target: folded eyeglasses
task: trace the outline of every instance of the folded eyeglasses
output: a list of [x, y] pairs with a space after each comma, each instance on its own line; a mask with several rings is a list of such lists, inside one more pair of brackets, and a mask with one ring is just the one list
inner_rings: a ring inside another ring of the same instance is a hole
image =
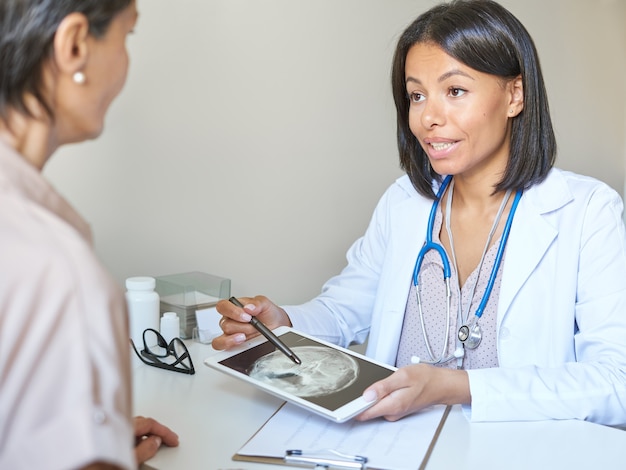
[[[168, 343], [159, 332], [151, 328], [149, 328], [143, 331], [143, 348], [140, 353], [131, 338], [130, 341], [135, 352], [141, 361], [150, 366], [191, 375], [196, 374], [191, 357], [187, 348], [182, 340], [176, 336]], [[149, 348], [148, 344], [156, 344]]]

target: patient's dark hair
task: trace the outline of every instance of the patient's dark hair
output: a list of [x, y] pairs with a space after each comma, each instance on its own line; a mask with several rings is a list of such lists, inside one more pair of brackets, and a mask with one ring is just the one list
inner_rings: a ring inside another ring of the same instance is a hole
[[50, 55], [56, 30], [63, 19], [70, 13], [77, 12], [84, 14], [88, 20], [90, 34], [98, 38], [105, 34], [113, 18], [120, 12], [133, 3], [134, 0], [0, 0], [0, 119], [6, 121], [9, 108], [30, 115], [24, 100], [25, 96], [30, 94], [36, 98], [51, 116], [51, 111], [42, 94], [43, 64]]
[[476, 70], [508, 80], [521, 75], [524, 94], [524, 106], [522, 112], [512, 119], [511, 154], [505, 174], [494, 190], [523, 189], [543, 180], [554, 164], [556, 153], [556, 143], [550, 116], [547, 95], [534, 42], [525, 28], [508, 10], [492, 0], [458, 0], [436, 6], [419, 16], [401, 35], [394, 55], [392, 69], [392, 89], [397, 112], [397, 137], [401, 167], [406, 171], [417, 191], [425, 196], [434, 198], [432, 186], [433, 180], [441, 181], [442, 176], [435, 173], [429, 163], [427, 155], [409, 128], [409, 98], [406, 91], [405, 68], [407, 54], [411, 47], [417, 43], [435, 44], [453, 58]]

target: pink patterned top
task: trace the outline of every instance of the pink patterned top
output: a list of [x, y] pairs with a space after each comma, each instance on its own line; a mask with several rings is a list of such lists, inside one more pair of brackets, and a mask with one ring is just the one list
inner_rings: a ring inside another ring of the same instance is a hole
[[[459, 327], [457, 320], [459, 294], [458, 279], [454, 264], [450, 262], [451, 275], [450, 282], [451, 287], [450, 328], [446, 335], [446, 290], [443, 275], [443, 265], [437, 252], [430, 250], [425, 256], [419, 276], [419, 286], [426, 333], [435, 360], [440, 359], [445, 340], [448, 344], [444, 356], [452, 355], [456, 347], [456, 339]], [[499, 269], [488, 301], [479, 322], [482, 332], [482, 341], [476, 349], [465, 349], [463, 369], [489, 368], [498, 366], [496, 334], [497, 307], [501, 283], [502, 269]], [[423, 334], [416, 297], [416, 288], [411, 278], [411, 286], [405, 310], [404, 322], [395, 365], [399, 367], [411, 364], [411, 358], [415, 356], [424, 361], [433, 360], [428, 351]], [[480, 271], [474, 270], [460, 290], [463, 313], [467, 311], [467, 304], [471, 302], [469, 314], [471, 320], [481, 301], [494, 265], [500, 238], [487, 251]], [[433, 231], [433, 242], [440, 243], [439, 235], [442, 225], [442, 211], [438, 206]], [[457, 368], [456, 359], [438, 366], [450, 368]], [[473, 298], [470, 298], [472, 289], [478, 275], [478, 280]]]

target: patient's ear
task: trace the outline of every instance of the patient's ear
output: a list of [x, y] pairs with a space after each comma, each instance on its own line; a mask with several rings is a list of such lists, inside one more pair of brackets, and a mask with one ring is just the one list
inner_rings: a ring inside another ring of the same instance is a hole
[[53, 51], [54, 61], [58, 70], [63, 74], [73, 77], [85, 67], [89, 50], [88, 50], [89, 24], [88, 19], [81, 13], [75, 12], [66, 16], [59, 25], [55, 34], [53, 45]]

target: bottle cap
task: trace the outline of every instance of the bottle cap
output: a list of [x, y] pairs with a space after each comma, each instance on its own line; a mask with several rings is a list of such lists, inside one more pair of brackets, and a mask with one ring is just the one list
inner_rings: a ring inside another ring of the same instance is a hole
[[156, 282], [155, 278], [151, 277], [141, 276], [133, 277], [127, 278], [125, 284], [127, 289], [132, 290], [151, 290], [155, 288]]

